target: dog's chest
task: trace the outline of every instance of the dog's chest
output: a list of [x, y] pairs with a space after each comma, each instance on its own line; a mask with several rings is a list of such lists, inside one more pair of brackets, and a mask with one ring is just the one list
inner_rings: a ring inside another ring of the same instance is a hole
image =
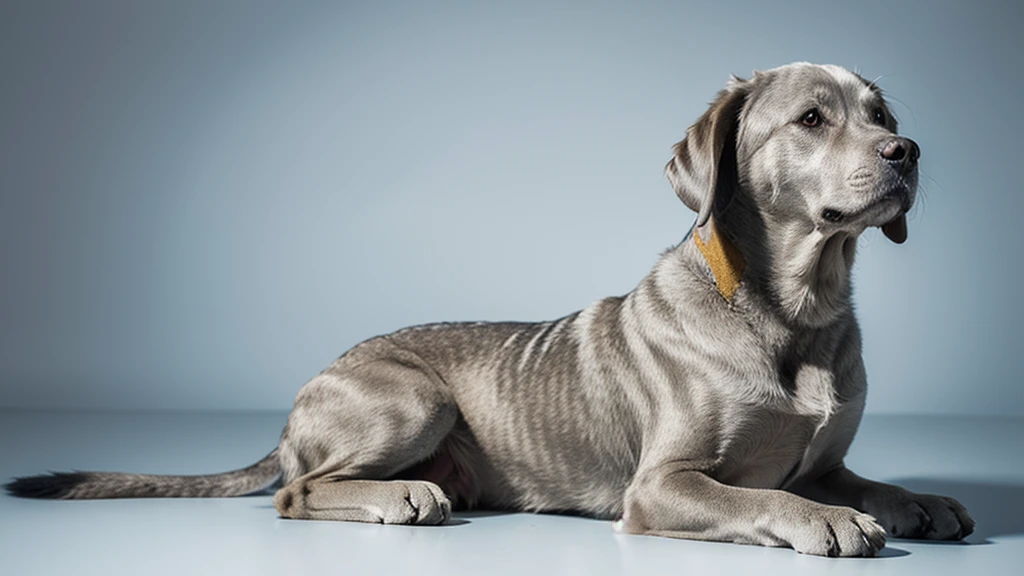
[[780, 488], [809, 465], [811, 460], [823, 452], [821, 443], [828, 441], [827, 434], [820, 433], [828, 427], [840, 406], [836, 399], [832, 372], [805, 363], [789, 375], [783, 371], [763, 396], [734, 403], [725, 418], [726, 424], [720, 455], [722, 463], [717, 475], [721, 481], [738, 486], [765, 488]]

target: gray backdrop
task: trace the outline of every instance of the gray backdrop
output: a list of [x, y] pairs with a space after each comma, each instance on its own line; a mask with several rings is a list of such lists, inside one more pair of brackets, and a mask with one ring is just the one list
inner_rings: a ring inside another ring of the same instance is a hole
[[874, 229], [861, 240], [855, 277], [874, 412], [1024, 413], [1024, 391], [1017, 365], [1022, 353], [1021, 256], [1021, 55], [1022, 2], [488, 2], [4, 1], [0, 13], [0, 407], [286, 409], [298, 387], [356, 341], [406, 325], [438, 320], [551, 318], [633, 288], [663, 249], [681, 239], [694, 217], [676, 198], [661, 173], [671, 147], [729, 77], [798, 60], [841, 64], [877, 79], [891, 96], [904, 130], [923, 147], [923, 193], [905, 246], [891, 245]]

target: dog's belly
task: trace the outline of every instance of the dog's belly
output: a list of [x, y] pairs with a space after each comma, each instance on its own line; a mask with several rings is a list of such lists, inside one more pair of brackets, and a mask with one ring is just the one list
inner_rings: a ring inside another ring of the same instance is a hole
[[[469, 427], [473, 436], [472, 448], [455, 452], [455, 469], [468, 470], [481, 507], [534, 511], [573, 512], [601, 518], [610, 518], [621, 515], [624, 493], [635, 472], [636, 462], [623, 433], [607, 422], [601, 430], [605, 435], [595, 435], [594, 415], [577, 413], [560, 418], [540, 417], [516, 406], [509, 406], [503, 415], [482, 425], [474, 412], [466, 414], [467, 420], [478, 425]], [[448, 478], [455, 491], [467, 485], [464, 474]]]
[[598, 451], [581, 436], [566, 433], [558, 444], [530, 429], [517, 430], [512, 434], [490, 428], [473, 435], [467, 426], [456, 428], [430, 458], [395, 476], [437, 483], [451, 499], [457, 509], [482, 507], [486, 508], [537, 511], [577, 512], [596, 517], [615, 517], [621, 514], [624, 492], [632, 477], [633, 467], [619, 465], [620, 459]]

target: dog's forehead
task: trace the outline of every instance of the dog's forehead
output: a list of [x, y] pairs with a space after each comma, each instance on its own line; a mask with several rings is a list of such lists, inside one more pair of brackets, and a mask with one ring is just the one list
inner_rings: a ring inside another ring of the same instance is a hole
[[767, 71], [756, 76], [755, 81], [764, 78], [762, 82], [755, 82], [755, 90], [764, 91], [759, 99], [763, 104], [773, 108], [787, 108], [791, 106], [803, 106], [806, 102], [815, 100], [850, 106], [862, 105], [872, 102], [881, 102], [881, 91], [875, 84], [840, 66], [796, 63]]
[[[739, 120], [738, 142], [744, 154], [750, 154], [759, 149], [775, 134], [780, 127], [795, 122], [811, 108], [819, 108], [827, 114], [834, 114], [833, 119], [841, 122], [857, 109], [869, 110], [877, 106], [888, 108], [878, 87], [857, 74], [839, 66], [796, 63], [761, 72], [755, 72], [754, 77], [747, 81], [748, 96]], [[896, 128], [893, 120], [892, 129]]]

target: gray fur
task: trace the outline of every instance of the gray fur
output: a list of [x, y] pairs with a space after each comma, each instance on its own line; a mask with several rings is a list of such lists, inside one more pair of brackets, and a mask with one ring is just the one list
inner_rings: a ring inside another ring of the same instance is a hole
[[[615, 527], [631, 533], [791, 547], [808, 554], [870, 556], [884, 545], [886, 530], [903, 537], [960, 538], [972, 531], [973, 521], [956, 501], [861, 479], [844, 468], [843, 459], [860, 421], [867, 389], [859, 330], [850, 301], [850, 274], [857, 238], [866, 228], [900, 223], [916, 197], [917, 159], [894, 162], [880, 157], [879, 149], [895, 137], [896, 125], [877, 87], [840, 67], [795, 64], [732, 81], [676, 147], [666, 172], [679, 197], [699, 214], [696, 233], [704, 236], [713, 225], [741, 251], [747, 263], [740, 287], [730, 302], [720, 295], [706, 261], [689, 238], [665, 253], [636, 289], [552, 322], [436, 324], [405, 329], [358, 344], [300, 389], [273, 462], [252, 473], [246, 489], [260, 486], [279, 473], [284, 484], [274, 501], [283, 517], [397, 523], [443, 523], [453, 504], [533, 511], [567, 511], [617, 521]], [[200, 490], [198, 481], [175, 479], [144, 490], [134, 477], [90, 477], [61, 497], [236, 494], [242, 490], [224, 477]], [[817, 107], [825, 122], [816, 128], [800, 124], [803, 113]], [[872, 123], [877, 108], [885, 112], [882, 125]]]

